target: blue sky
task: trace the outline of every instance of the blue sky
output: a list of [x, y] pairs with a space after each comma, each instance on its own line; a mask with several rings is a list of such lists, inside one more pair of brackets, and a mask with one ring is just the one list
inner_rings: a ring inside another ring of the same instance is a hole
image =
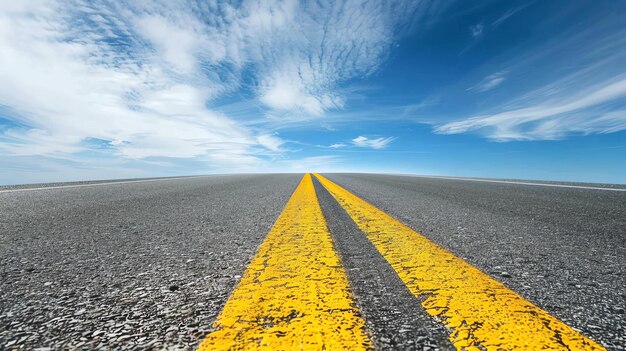
[[617, 1], [302, 1], [23, 1], [0, 2], [0, 184], [238, 172], [263, 172], [350, 171], [626, 183], [626, 21], [626, 2]]

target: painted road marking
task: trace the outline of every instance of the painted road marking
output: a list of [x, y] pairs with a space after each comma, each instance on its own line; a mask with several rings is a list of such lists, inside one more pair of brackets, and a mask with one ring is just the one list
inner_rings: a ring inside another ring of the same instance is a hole
[[165, 178], [145, 179], [131, 180], [119, 181], [113, 181], [100, 183], [78, 184], [69, 185], [51, 186], [46, 187], [24, 188], [10, 189], [0, 190], [0, 193], [25, 192], [32, 191], [47, 190], [60, 189], [71, 188], [90, 187], [97, 186], [114, 185], [134, 183], [140, 183], [162, 181], [167, 181], [183, 179], [190, 179], [203, 177], [207, 177], [207, 175], [202, 175], [198, 176], [194, 176], [172, 177]]
[[566, 184], [544, 183], [521, 181], [489, 179], [473, 178], [456, 177], [436, 176], [430, 176], [414, 175], [408, 174], [408, 176], [423, 178], [437, 179], [456, 180], [468, 181], [481, 182], [493, 183], [510, 184], [523, 185], [538, 186], [549, 187], [568, 188], [579, 189], [594, 190], [609, 191], [626, 192], [626, 188], [617, 188], [603, 187], [593, 186], [571, 185]]
[[509, 289], [505, 286], [375, 207], [321, 176], [315, 174], [322, 184], [340, 204], [390, 264], [411, 292], [417, 297], [423, 300], [422, 304], [428, 313], [434, 316], [451, 330], [450, 339], [458, 350], [605, 350], [601, 346], [573, 329]]
[[356, 307], [342, 263], [335, 249], [314, 189], [311, 174], [306, 174], [302, 180], [245, 272], [214, 324], [216, 331], [208, 335], [200, 345], [199, 350], [246, 349], [289, 350], [303, 349], [350, 350], [372, 349], [372, 344], [365, 330], [365, 324]]

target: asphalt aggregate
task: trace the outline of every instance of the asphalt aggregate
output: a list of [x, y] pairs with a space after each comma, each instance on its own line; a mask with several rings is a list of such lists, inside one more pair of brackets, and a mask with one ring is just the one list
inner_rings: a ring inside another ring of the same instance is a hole
[[302, 175], [237, 175], [194, 178], [18, 192], [0, 193], [0, 349], [54, 350], [69, 349], [171, 349], [192, 350], [210, 330], [211, 325], [245, 268], [298, 184]]
[[[0, 192], [0, 349], [153, 349], [192, 350], [210, 330], [211, 326], [243, 272], [300, 181], [302, 174], [206, 176], [121, 183], [78, 183], [79, 187], [6, 192]], [[626, 192], [621, 192], [387, 175], [353, 174], [324, 174], [329, 179], [381, 209], [498, 280], [548, 312], [612, 350], [626, 350]], [[316, 182], [319, 200], [347, 272], [357, 302], [377, 346], [382, 349], [450, 349], [445, 329], [431, 320], [392, 270], [331, 196]], [[22, 185], [3, 190], [28, 188]]]
[[626, 350], [626, 213], [626, 192], [565, 188], [406, 176], [363, 174], [324, 174], [327, 178], [384, 211], [501, 282], [535, 304], [611, 350]]

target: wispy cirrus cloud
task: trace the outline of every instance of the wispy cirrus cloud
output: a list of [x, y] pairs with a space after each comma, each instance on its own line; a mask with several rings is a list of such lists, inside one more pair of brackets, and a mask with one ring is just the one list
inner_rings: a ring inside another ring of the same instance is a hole
[[359, 136], [351, 140], [353, 145], [359, 147], [377, 149], [382, 149], [388, 146], [396, 137], [381, 137], [372, 139], [363, 136]]
[[495, 20], [493, 21], [491, 25], [495, 27], [496, 27], [503, 23], [510, 18], [527, 7], [531, 5], [537, 1], [534, 0], [532, 1], [527, 1], [523, 4], [520, 6], [513, 8], [509, 9], [500, 16]]
[[261, 102], [274, 110], [318, 116], [329, 110], [343, 107], [346, 99], [337, 88], [338, 84], [355, 77], [366, 77], [376, 71], [387, 56], [397, 34], [403, 24], [409, 19], [408, 14], [419, 15], [419, 9], [424, 5], [420, 2], [403, 2], [356, 1], [347, 3], [337, 2], [313, 2], [307, 3], [285, 2], [278, 12], [283, 13], [279, 25], [265, 20], [267, 14], [262, 11], [250, 17], [252, 24], [250, 42], [254, 43], [252, 54], [257, 62], [261, 62], [258, 91]]
[[558, 139], [572, 133], [590, 134], [597, 133], [608, 133], [626, 129], [626, 109], [618, 110], [603, 110], [601, 105], [626, 98], [626, 77], [603, 82], [586, 90], [570, 96], [565, 100], [557, 99], [546, 99], [526, 107], [513, 109], [498, 113], [475, 116], [464, 120], [447, 123], [436, 127], [435, 131], [444, 134], [457, 134], [472, 131], [482, 131], [490, 138], [500, 141], [517, 140]]
[[[507, 59], [496, 58], [489, 64], [505, 68], [487, 76], [466, 91], [484, 93], [485, 100], [480, 103], [480, 110], [467, 117], [435, 124], [434, 132], [443, 134], [475, 133], [497, 141], [528, 140], [554, 140], [577, 134], [582, 135], [608, 133], [626, 130], [626, 102], [626, 71], [622, 63], [626, 58], [626, 31], [619, 16], [609, 13], [599, 21], [600, 17], [589, 19], [585, 26], [578, 26], [558, 31], [554, 35], [510, 55]], [[505, 19], [520, 11], [524, 7], [510, 10]]]
[[257, 140], [259, 144], [263, 146], [269, 150], [276, 152], [282, 151], [281, 147], [285, 142], [285, 141], [278, 137], [274, 135], [268, 134], [265, 134], [257, 136]]
[[493, 89], [502, 83], [506, 78], [507, 71], [500, 71], [489, 75], [483, 79], [477, 84], [467, 89], [469, 91], [484, 92]]

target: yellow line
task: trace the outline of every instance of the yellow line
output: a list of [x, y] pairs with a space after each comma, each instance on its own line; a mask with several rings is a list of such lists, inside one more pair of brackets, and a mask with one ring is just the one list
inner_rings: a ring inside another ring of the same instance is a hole
[[322, 184], [342, 206], [394, 269], [412, 293], [423, 300], [422, 304], [428, 313], [435, 317], [451, 330], [450, 339], [458, 350], [605, 350], [602, 347], [520, 296], [500, 283], [380, 210], [323, 177], [315, 174]]
[[242, 277], [214, 324], [216, 331], [208, 335], [200, 345], [199, 350], [243, 350], [256, 349], [279, 350], [313, 349], [340, 350], [362, 350], [371, 349], [371, 341], [366, 333], [364, 320], [360, 317], [349, 288], [349, 284], [341, 261], [333, 246], [333, 242], [315, 193], [311, 175], [307, 174], [302, 180]]

